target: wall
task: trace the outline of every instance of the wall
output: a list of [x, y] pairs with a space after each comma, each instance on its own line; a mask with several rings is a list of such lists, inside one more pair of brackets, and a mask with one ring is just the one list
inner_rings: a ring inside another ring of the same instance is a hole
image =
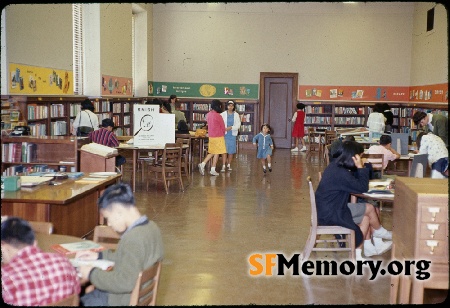
[[6, 7], [6, 19], [7, 39], [6, 44], [7, 58], [7, 62], [52, 68], [72, 70], [73, 57], [72, 28], [72, 5], [62, 4], [41, 4], [37, 5], [23, 4], [11, 4]]
[[101, 74], [132, 78], [132, 36], [132, 23], [131, 19], [132, 13], [132, 4], [119, 4], [109, 3], [107, 4], [101, 4], [100, 15], [101, 23], [101, 29], [100, 33], [101, 37]]
[[[197, 3], [141, 4], [148, 11], [147, 22], [148, 57], [147, 70], [148, 80], [174, 82], [199, 82], [259, 84], [259, 72], [299, 72], [299, 84], [320, 85], [405, 86], [448, 82], [448, 45], [447, 12], [441, 4], [436, 6], [435, 32], [428, 36], [422, 31], [426, 11], [434, 4], [425, 2], [383, 2], [347, 4], [341, 3], [294, 3]], [[7, 6], [2, 13], [2, 20], [7, 30], [2, 29], [2, 61], [2, 73], [6, 63], [20, 63], [37, 66], [72, 69], [72, 4], [19, 4]], [[127, 77], [132, 77], [131, 56], [131, 18], [132, 4], [100, 4], [99, 15], [100, 23], [100, 69], [103, 74]], [[6, 74], [2, 74], [2, 90], [5, 83]]]
[[[410, 86], [444, 83], [448, 83], [448, 13], [446, 9], [442, 4], [428, 3], [416, 3], [414, 13], [414, 23], [412, 41], [413, 47], [412, 52], [411, 75]], [[433, 7], [435, 5], [435, 11], [434, 30], [427, 33], [426, 29], [427, 19], [427, 11]]]
[[413, 3], [358, 3], [354, 4], [336, 3], [313, 3], [244, 3], [212, 4], [200, 3], [155, 4], [153, 10], [154, 24], [154, 81], [259, 83], [259, 72], [299, 72], [299, 84], [327, 85], [331, 84], [346, 85], [385, 85], [408, 86], [410, 77], [413, 19]]

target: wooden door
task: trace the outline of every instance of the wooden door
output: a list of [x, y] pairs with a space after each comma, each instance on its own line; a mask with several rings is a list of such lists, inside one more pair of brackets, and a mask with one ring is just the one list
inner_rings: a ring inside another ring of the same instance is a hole
[[269, 123], [273, 130], [271, 133], [276, 148], [291, 148], [291, 136], [292, 132], [291, 119], [296, 106], [297, 101], [298, 73], [260, 73], [260, 125], [263, 123]]

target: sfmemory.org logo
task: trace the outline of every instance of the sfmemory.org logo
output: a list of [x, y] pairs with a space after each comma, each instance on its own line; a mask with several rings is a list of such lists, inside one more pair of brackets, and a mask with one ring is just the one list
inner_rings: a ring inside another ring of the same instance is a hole
[[416, 275], [416, 279], [423, 280], [430, 278], [430, 274], [428, 271], [432, 261], [424, 260], [393, 260], [383, 267], [383, 261], [379, 260], [352, 261], [348, 260], [338, 262], [333, 260], [307, 260], [303, 261], [300, 254], [294, 254], [288, 259], [283, 254], [275, 253], [254, 253], [248, 257], [249, 271], [249, 276], [284, 276], [288, 271], [292, 276], [297, 276], [301, 274], [311, 276], [311, 275], [322, 276], [351, 275], [364, 275], [364, 269], [370, 269], [370, 280], [374, 280], [379, 275]]

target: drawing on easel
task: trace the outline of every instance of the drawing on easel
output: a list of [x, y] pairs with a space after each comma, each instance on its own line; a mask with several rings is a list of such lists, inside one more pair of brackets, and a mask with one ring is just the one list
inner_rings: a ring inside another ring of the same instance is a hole
[[140, 126], [139, 130], [133, 135], [136, 136], [141, 130], [145, 131], [149, 131], [153, 128], [154, 122], [153, 116], [149, 114], [146, 114], [142, 116], [140, 122]]

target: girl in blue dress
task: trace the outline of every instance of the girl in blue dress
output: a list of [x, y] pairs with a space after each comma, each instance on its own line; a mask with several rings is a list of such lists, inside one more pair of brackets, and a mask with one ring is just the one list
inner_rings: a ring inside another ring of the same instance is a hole
[[265, 163], [267, 159], [268, 164], [267, 166], [270, 172], [272, 171], [271, 160], [272, 151], [274, 147], [273, 141], [270, 135], [271, 128], [269, 124], [266, 123], [261, 126], [261, 132], [253, 137], [253, 145], [257, 146], [257, 158], [260, 159], [263, 167], [263, 172], [265, 173], [267, 172]]

